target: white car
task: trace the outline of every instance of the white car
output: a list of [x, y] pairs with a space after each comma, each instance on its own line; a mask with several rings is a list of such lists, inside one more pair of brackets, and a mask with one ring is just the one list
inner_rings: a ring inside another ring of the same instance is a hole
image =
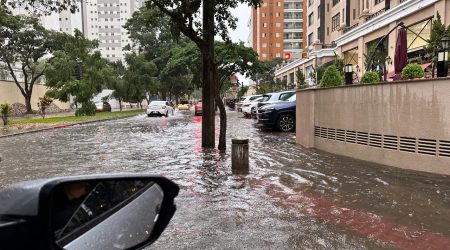
[[169, 114], [174, 114], [174, 110], [170, 103], [166, 101], [151, 101], [148, 108], [146, 111], [146, 112], [149, 117], [153, 115], [164, 116], [168, 117]]
[[247, 103], [244, 103], [242, 106], [242, 111], [245, 116], [249, 116], [256, 115], [256, 109], [258, 102], [263, 100], [264, 97], [261, 96]]
[[237, 110], [238, 112], [242, 112], [243, 105], [247, 104], [252, 101], [262, 96], [263, 95], [250, 95], [252, 96], [247, 96], [241, 97], [239, 102], [236, 104]]

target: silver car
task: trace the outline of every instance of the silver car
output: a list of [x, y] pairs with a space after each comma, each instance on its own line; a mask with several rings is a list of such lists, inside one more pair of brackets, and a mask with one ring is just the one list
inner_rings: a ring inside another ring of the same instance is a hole
[[146, 112], [149, 117], [155, 115], [160, 116], [164, 116], [168, 117], [169, 114], [174, 114], [174, 112], [173, 108], [168, 101], [151, 101], [148, 108], [146, 111]]

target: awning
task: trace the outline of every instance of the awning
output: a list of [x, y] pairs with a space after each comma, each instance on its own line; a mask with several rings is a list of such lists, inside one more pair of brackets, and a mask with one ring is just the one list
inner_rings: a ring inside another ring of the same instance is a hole
[[430, 66], [431, 66], [431, 63], [424, 63], [426, 64], [421, 64], [422, 69], [424, 69], [424, 70]]

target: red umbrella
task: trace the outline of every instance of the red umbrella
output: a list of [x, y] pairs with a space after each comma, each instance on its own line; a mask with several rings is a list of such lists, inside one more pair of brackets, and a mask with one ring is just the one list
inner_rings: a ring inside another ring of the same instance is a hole
[[394, 62], [395, 74], [400, 74], [403, 69], [407, 64], [407, 33], [405, 28], [402, 28], [398, 30], [398, 34], [396, 44], [396, 46], [394, 58]]

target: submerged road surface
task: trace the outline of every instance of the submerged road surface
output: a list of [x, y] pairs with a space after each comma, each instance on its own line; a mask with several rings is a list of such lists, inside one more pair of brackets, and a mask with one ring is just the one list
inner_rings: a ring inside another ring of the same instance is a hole
[[231, 144], [224, 155], [214, 150], [201, 150], [201, 117], [195, 117], [189, 112], [178, 112], [168, 118], [149, 118], [143, 115], [121, 120], [104, 122], [45, 132], [0, 139], [0, 188], [12, 183], [29, 179], [80, 174], [123, 172], [140, 172], [161, 174], [173, 180], [182, 187], [176, 202], [178, 209], [171, 223], [152, 249], [450, 249], [450, 177], [403, 170], [334, 155], [304, 148], [295, 144], [294, 134], [263, 131], [252, 128], [253, 121], [233, 112], [228, 113], [228, 138], [250, 138], [250, 173], [246, 175], [233, 175], [231, 169]]

